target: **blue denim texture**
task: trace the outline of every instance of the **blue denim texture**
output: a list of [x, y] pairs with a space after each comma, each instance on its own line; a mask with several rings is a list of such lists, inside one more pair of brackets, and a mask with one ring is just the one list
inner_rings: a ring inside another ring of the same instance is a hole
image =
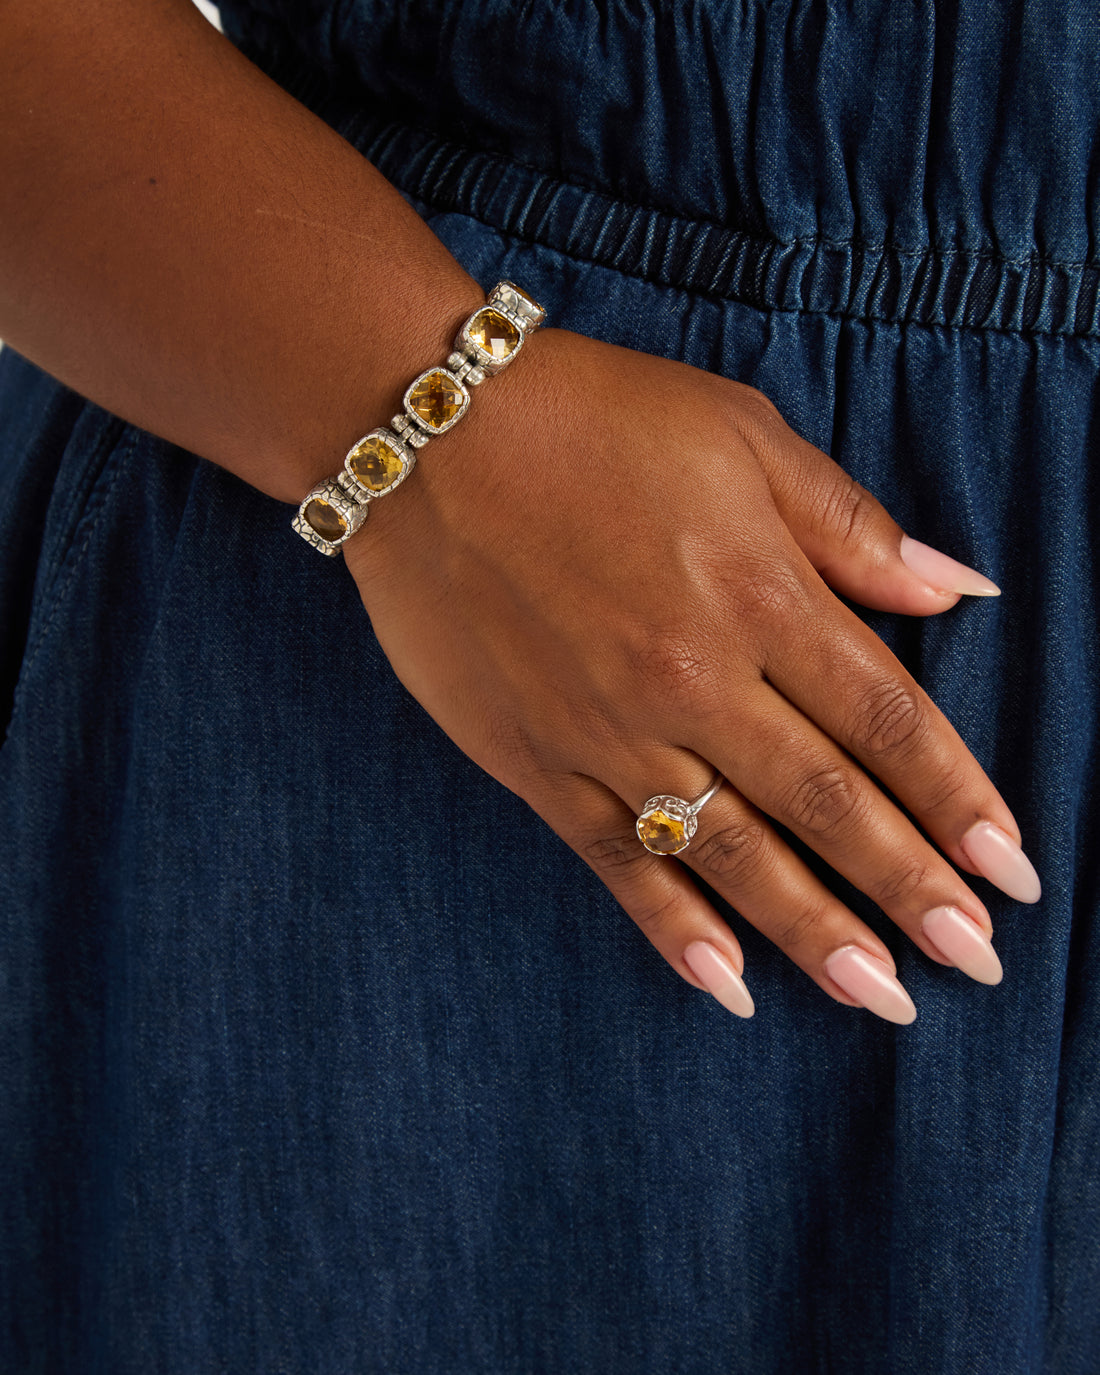
[[[0, 1081], [2, 1369], [101, 1375], [599, 1372], [603, 1375], [1095, 1375], [1100, 1365], [1100, 875], [1097, 863], [1100, 21], [1085, 2], [778, 4], [232, 2], [222, 14], [232, 40], [379, 164], [483, 284], [511, 276], [550, 308], [551, 322], [758, 385], [793, 425], [877, 494], [911, 533], [993, 576], [1005, 593], [924, 622], [868, 615], [953, 721], [1013, 807], [1045, 885], [1040, 906], [1023, 908], [982, 884], [1007, 978], [991, 989], [928, 961], [858, 895], [831, 881], [889, 943], [920, 1014], [906, 1029], [834, 1003], [734, 913], [758, 1015], [742, 1023], [674, 976], [592, 876], [528, 808], [469, 763], [393, 679], [345, 571], [292, 536], [286, 507], [76, 396], [7, 349], [0, 357], [0, 897], [4, 1071]], [[347, 770], [327, 744], [363, 726], [361, 757]]]

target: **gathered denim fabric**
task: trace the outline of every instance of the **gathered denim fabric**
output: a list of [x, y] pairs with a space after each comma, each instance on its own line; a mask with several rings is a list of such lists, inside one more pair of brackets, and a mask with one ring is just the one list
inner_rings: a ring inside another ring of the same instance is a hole
[[[992, 989], [929, 961], [857, 893], [830, 881], [891, 946], [920, 1017], [903, 1029], [834, 1002], [733, 912], [758, 1015], [743, 1023], [674, 975], [590, 872], [533, 813], [464, 757], [393, 678], [343, 564], [319, 557], [289, 530], [290, 509], [80, 398], [7, 349], [0, 358], [0, 896], [1, 1369], [79, 1375], [374, 1375], [670, 1375], [1097, 1375], [1100, 1362], [1100, 878], [1097, 861], [1097, 564], [1100, 337], [1100, 19], [1086, 1], [933, 4], [926, 0], [744, 2], [231, 0], [222, 17], [232, 41], [374, 160], [484, 286], [511, 277], [549, 308], [549, 322], [756, 384], [794, 426], [875, 493], [910, 533], [994, 577], [1004, 592], [926, 621], [866, 615], [945, 711], [1013, 808], [1045, 886], [1040, 905], [1026, 909], [974, 880], [991, 913], [1006, 980]], [[594, 500], [610, 500], [592, 454], [584, 478]], [[692, 480], [670, 465], [653, 485]]]

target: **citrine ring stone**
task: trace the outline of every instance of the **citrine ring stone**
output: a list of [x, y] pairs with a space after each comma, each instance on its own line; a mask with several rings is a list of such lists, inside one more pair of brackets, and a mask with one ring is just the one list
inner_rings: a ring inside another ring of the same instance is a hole
[[636, 830], [639, 838], [647, 850], [658, 855], [675, 855], [687, 849], [696, 833], [698, 812], [718, 791], [724, 781], [721, 773], [716, 773], [706, 790], [690, 802], [675, 796], [655, 796], [646, 802], [636, 821]]

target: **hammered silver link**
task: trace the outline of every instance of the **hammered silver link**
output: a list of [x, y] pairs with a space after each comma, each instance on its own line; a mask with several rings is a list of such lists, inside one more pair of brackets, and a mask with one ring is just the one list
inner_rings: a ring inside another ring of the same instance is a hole
[[523, 322], [524, 329], [536, 330], [545, 320], [545, 310], [508, 280], [497, 284], [489, 294], [487, 304], [495, 306], [503, 306], [505, 311], [519, 317]]
[[365, 506], [370, 499], [370, 494], [356, 483], [353, 477], [344, 468], [336, 475], [335, 480], [341, 488], [357, 505]]
[[[301, 502], [296, 519], [298, 524], [292, 527], [314, 547], [328, 553], [339, 553], [338, 547], [358, 531], [366, 520], [368, 512], [365, 504], [360, 504], [344, 487], [337, 476], [323, 481], [310, 490]], [[316, 499], [320, 499], [335, 509], [344, 519], [347, 530], [338, 539], [330, 540], [321, 535], [310, 525], [306, 515], [307, 506]]]
[[335, 557], [340, 556], [340, 550], [323, 539], [296, 513], [291, 522], [292, 529], [301, 536], [315, 549], [326, 556]]
[[429, 442], [432, 436], [424, 432], [414, 425], [407, 415], [403, 413], [393, 417], [389, 425], [403, 442], [419, 449]]

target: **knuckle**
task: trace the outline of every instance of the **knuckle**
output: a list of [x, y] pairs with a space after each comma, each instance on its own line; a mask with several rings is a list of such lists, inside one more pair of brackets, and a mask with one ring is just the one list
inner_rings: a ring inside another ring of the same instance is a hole
[[858, 817], [862, 809], [864, 792], [851, 772], [840, 767], [825, 767], [799, 779], [790, 793], [783, 810], [784, 814], [799, 830], [823, 837], [836, 835]]
[[778, 565], [750, 569], [731, 586], [730, 591], [737, 616], [755, 630], [774, 630], [795, 620], [805, 603], [805, 590], [795, 570]]
[[631, 878], [637, 872], [645, 868], [650, 855], [640, 843], [633, 827], [628, 831], [617, 832], [583, 844], [581, 848], [581, 855], [601, 877], [608, 877], [618, 881]]
[[759, 448], [770, 443], [776, 427], [785, 424], [776, 406], [765, 394], [749, 384], [735, 383], [733, 390], [728, 393], [730, 400], [729, 414], [732, 427], [752, 448]]
[[675, 899], [668, 899], [656, 904], [636, 905], [629, 908], [629, 915], [648, 938], [654, 940], [673, 927], [679, 910], [679, 905]]
[[728, 824], [698, 846], [694, 855], [695, 867], [706, 877], [718, 880], [725, 884], [735, 884], [742, 890], [760, 878], [764, 863], [766, 833], [763, 827], [750, 821]]
[[822, 508], [822, 525], [833, 534], [842, 546], [860, 546], [865, 542], [878, 506], [868, 491], [842, 471], [837, 480], [830, 483], [828, 491], [823, 494]]
[[690, 708], [695, 711], [719, 689], [720, 681], [715, 664], [700, 652], [698, 647], [687, 642], [679, 631], [674, 633], [654, 632], [638, 653], [638, 666], [650, 690], [655, 691], [662, 704], [674, 712]]
[[918, 692], [906, 684], [895, 679], [878, 681], [864, 692], [859, 704], [858, 725], [852, 735], [859, 746], [873, 757], [881, 757], [912, 748], [923, 738], [927, 723], [926, 713]]
[[786, 952], [811, 940], [827, 916], [827, 906], [823, 903], [815, 904], [786, 915], [780, 922], [772, 934], [773, 942]]
[[961, 768], [949, 766], [940, 770], [934, 782], [927, 790], [922, 800], [922, 808], [926, 813], [938, 814], [951, 808], [957, 801], [960, 795], [970, 787], [972, 781]]
[[589, 695], [576, 690], [567, 702], [561, 702], [563, 710], [561, 720], [553, 722], [546, 731], [547, 719], [543, 717], [542, 728], [552, 739], [542, 743], [543, 753], [550, 759], [557, 759], [560, 753], [566, 753], [571, 760], [578, 756], [603, 758], [621, 744], [625, 735], [636, 723], [624, 713], [616, 712], [616, 702], [601, 696]]
[[874, 889], [869, 895], [881, 908], [903, 905], [928, 882], [931, 876], [931, 867], [919, 860], [913, 860], [896, 870], [876, 885]]
[[508, 777], [519, 779], [528, 779], [538, 770], [538, 750], [533, 735], [518, 716], [508, 713], [499, 713], [491, 717], [486, 727], [488, 749], [497, 771]]

